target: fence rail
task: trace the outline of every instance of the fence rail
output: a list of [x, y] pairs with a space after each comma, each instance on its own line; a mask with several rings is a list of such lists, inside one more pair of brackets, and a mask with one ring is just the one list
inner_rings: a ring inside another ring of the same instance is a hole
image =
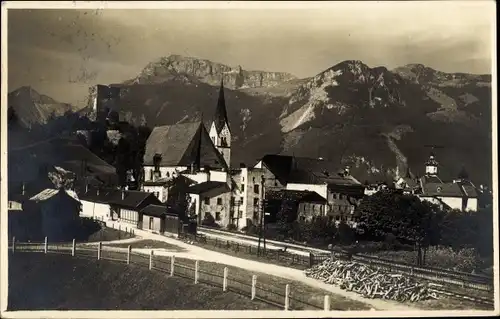
[[[448, 270], [434, 267], [417, 267], [412, 265], [391, 260], [363, 254], [352, 254], [352, 260], [363, 264], [401, 273], [415, 278], [427, 280], [437, 284], [444, 284], [458, 287], [490, 292], [493, 291], [493, 278], [488, 276]], [[322, 253], [309, 251], [309, 256], [303, 256], [274, 249], [272, 250], [267, 249], [264, 254], [263, 257], [273, 260], [286, 263], [291, 267], [298, 268], [311, 267], [324, 261], [332, 259], [332, 252], [325, 251]], [[208, 243], [213, 242], [216, 247], [225, 248], [236, 251], [240, 250], [253, 251], [256, 255], [257, 248], [251, 245], [240, 243], [233, 241], [207, 237], [209, 238], [203, 239]], [[288, 244], [289, 243], [273, 241], [273, 245], [280, 243], [280, 245], [293, 247]], [[219, 232], [234, 236], [234, 233], [217, 230]], [[308, 248], [304, 246], [304, 252]], [[239, 247], [236, 249], [231, 247]]]
[[330, 303], [325, 303], [329, 296], [324, 298], [324, 302], [310, 301], [303, 298], [300, 291], [292, 291], [290, 285], [275, 286], [259, 281], [256, 275], [249, 274], [248, 278], [235, 277], [226, 267], [222, 269], [208, 269], [203, 267], [204, 263], [197, 260], [181, 259], [176, 259], [175, 255], [169, 256], [156, 256], [153, 251], [150, 255], [132, 250], [130, 246], [126, 249], [103, 245], [101, 242], [91, 245], [87, 243], [51, 243], [47, 242], [25, 243], [11, 241], [8, 246], [12, 254], [35, 252], [49, 254], [59, 254], [70, 255], [76, 258], [89, 258], [99, 260], [109, 260], [126, 264], [132, 264], [158, 271], [175, 276], [191, 280], [196, 284], [201, 283], [220, 288], [224, 291], [230, 291], [271, 305], [279, 309], [290, 310], [342, 310], [330, 307]]

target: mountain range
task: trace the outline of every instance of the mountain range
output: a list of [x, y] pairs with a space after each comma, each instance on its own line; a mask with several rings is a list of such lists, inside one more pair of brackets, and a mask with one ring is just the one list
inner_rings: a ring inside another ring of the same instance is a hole
[[[440, 174], [443, 179], [453, 179], [464, 166], [475, 183], [491, 185], [492, 168], [491, 117], [491, 75], [477, 75], [461, 73], [444, 73], [420, 64], [410, 64], [390, 70], [384, 67], [369, 67], [361, 61], [343, 61], [312, 77], [300, 79], [288, 73], [244, 70], [239, 66], [235, 67], [196, 58], [173, 55], [150, 63], [134, 78], [108, 85], [120, 88], [119, 114], [121, 119], [136, 124], [147, 122], [148, 127], [203, 119], [207, 126], [211, 123], [217, 100], [220, 81], [224, 81], [226, 106], [233, 136], [232, 166], [238, 166], [241, 161], [251, 166], [258, 158], [270, 153], [323, 158], [335, 162], [340, 166], [350, 165], [354, 175], [363, 182], [405, 176], [420, 176], [430, 152], [434, 152], [440, 164]], [[9, 94], [9, 106], [20, 112], [16, 115], [26, 122], [37, 116], [41, 121], [46, 115], [31, 116], [42, 109], [63, 111], [70, 107], [64, 104], [46, 103], [32, 92], [28, 95], [24, 87]], [[82, 113], [91, 113], [88, 106]]]

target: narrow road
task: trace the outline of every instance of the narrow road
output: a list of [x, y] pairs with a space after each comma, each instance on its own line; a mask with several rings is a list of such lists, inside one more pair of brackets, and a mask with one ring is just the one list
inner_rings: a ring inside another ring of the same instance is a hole
[[[343, 290], [338, 287], [324, 283], [314, 279], [307, 277], [303, 271], [295, 269], [272, 264], [244, 259], [206, 249], [186, 243], [177, 239], [167, 237], [140, 230], [136, 230], [136, 234], [142, 238], [165, 242], [185, 249], [185, 252], [174, 252], [167, 249], [135, 249], [133, 250], [140, 253], [149, 254], [153, 250], [155, 255], [168, 256], [173, 256], [191, 259], [198, 259], [227, 265], [257, 272], [263, 272], [269, 275], [277, 276], [283, 278], [304, 283], [310, 286], [325, 290], [330, 292], [336, 294], [371, 305], [375, 310], [409, 311], [413, 310], [417, 311], [420, 309], [402, 304], [395, 301], [365, 298], [353, 292]], [[113, 223], [107, 222], [108, 227], [112, 227]], [[118, 227], [118, 223], [114, 222], [115, 229]], [[122, 248], [112, 248], [115, 249], [124, 249]]]

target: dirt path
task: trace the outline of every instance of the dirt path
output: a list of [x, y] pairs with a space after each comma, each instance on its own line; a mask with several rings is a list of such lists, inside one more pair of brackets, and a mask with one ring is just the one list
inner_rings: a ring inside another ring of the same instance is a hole
[[306, 276], [303, 271], [287, 267], [244, 259], [216, 252], [192, 245], [186, 243], [176, 239], [150, 233], [145, 231], [137, 230], [136, 234], [140, 236], [144, 239], [148, 239], [162, 241], [185, 249], [185, 252], [174, 252], [167, 249], [137, 249], [135, 251], [146, 254], [153, 250], [155, 255], [168, 256], [174, 255], [177, 257], [192, 259], [197, 259], [224, 264], [231, 266], [258, 272], [264, 272], [267, 274], [301, 282], [316, 288], [321, 289], [358, 301], [371, 305], [375, 310], [409, 311], [413, 310], [417, 311], [421, 309], [399, 303], [394, 301], [375, 299], [367, 299], [353, 292], [346, 291], [332, 285], [326, 284]]

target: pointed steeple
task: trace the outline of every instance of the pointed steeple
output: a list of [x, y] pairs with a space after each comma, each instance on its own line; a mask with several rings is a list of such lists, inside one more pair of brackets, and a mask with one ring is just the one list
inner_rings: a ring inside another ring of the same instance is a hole
[[225, 124], [227, 124], [229, 129], [229, 121], [228, 121], [225, 103], [225, 102], [223, 79], [221, 79], [219, 94], [216, 111], [214, 117], [214, 122], [216, 127], [217, 133], [220, 133], [223, 128]]

